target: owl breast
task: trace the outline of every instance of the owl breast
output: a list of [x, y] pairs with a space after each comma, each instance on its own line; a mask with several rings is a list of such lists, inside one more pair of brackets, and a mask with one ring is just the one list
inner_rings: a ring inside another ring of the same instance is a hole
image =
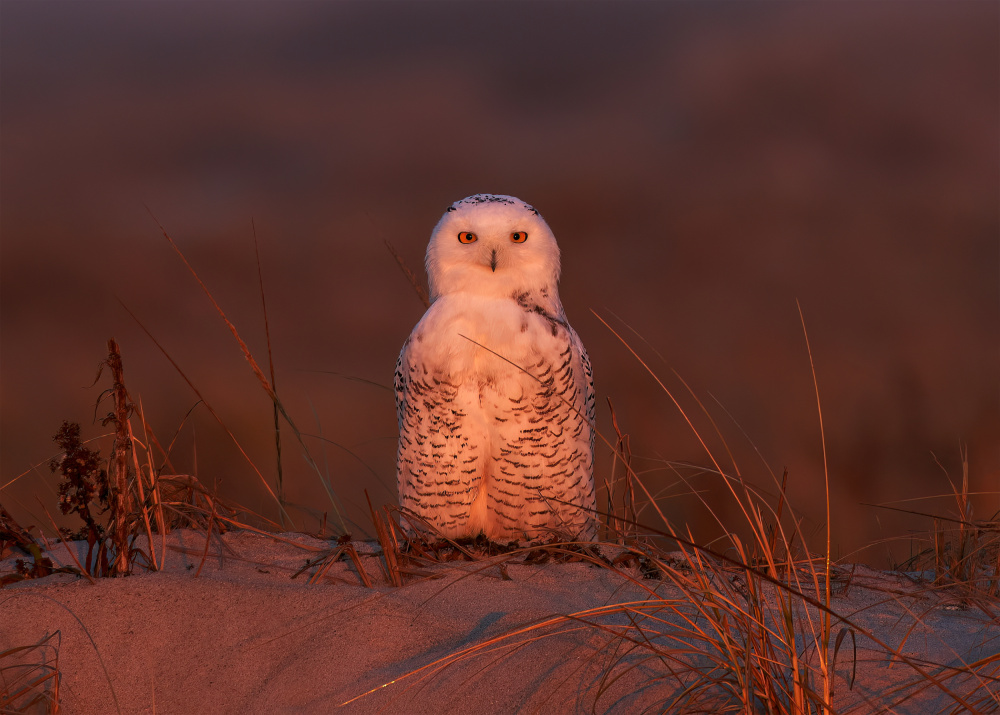
[[593, 479], [593, 398], [589, 362], [574, 332], [560, 315], [554, 315], [524, 293], [503, 299], [442, 296], [431, 307], [414, 330], [400, 357], [397, 402], [400, 409], [399, 473], [401, 502], [449, 536], [484, 534], [496, 540], [530, 541], [558, 534], [572, 538], [593, 536]]
[[529, 313], [512, 300], [459, 295], [440, 297], [414, 329], [412, 340], [416, 340], [419, 359], [439, 373], [446, 373], [509, 388], [511, 382], [520, 383], [516, 376], [525, 376], [523, 368], [536, 361], [539, 355], [552, 353], [562, 341], [552, 333], [549, 321], [535, 313]]

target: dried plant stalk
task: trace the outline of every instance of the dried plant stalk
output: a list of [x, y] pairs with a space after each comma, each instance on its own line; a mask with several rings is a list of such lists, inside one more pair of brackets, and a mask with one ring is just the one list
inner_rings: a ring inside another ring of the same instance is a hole
[[389, 241], [385, 240], [384, 242], [387, 248], [394, 258], [408, 280], [411, 284], [418, 298], [426, 308], [430, 308], [430, 301], [429, 296], [414, 272], [409, 267], [403, 258]]
[[124, 382], [123, 367], [119, 346], [112, 337], [108, 342], [108, 357], [106, 363], [111, 371], [113, 380], [112, 395], [114, 403], [113, 421], [115, 426], [115, 435], [110, 462], [109, 476], [111, 516], [109, 531], [116, 555], [111, 565], [111, 575], [120, 576], [130, 572], [129, 545], [129, 517], [134, 507], [128, 482], [129, 455], [133, 449], [129, 426], [129, 419], [131, 408]]

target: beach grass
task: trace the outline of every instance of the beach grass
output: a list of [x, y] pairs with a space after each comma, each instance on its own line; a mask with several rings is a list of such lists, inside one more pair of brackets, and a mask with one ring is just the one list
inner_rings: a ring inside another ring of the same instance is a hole
[[58, 631], [44, 637], [36, 643], [7, 649], [0, 652], [0, 713], [34, 713], [38, 715], [56, 715], [59, 710], [59, 685], [60, 681], [59, 660], [60, 635]]
[[[646, 594], [642, 600], [554, 616], [473, 645], [406, 674], [421, 681], [469, 658], [488, 658], [491, 667], [502, 667], [502, 657], [538, 640], [584, 629], [605, 636], [604, 644], [591, 655], [605, 664], [594, 707], [600, 712], [602, 696], [613, 692], [616, 682], [639, 668], [650, 674], [647, 686], [662, 684], [665, 695], [655, 712], [728, 712], [793, 714], [892, 711], [934, 690], [950, 703], [945, 712], [995, 712], [1000, 710], [1000, 655], [956, 665], [952, 654], [942, 653], [942, 662], [916, 660], [905, 653], [906, 636], [898, 645], [859, 624], [855, 614], [839, 609], [837, 596], [852, 588], [853, 567], [833, 562], [828, 528], [821, 550], [813, 550], [799, 527], [802, 521], [786, 498], [787, 475], [765, 474], [777, 487], [775, 501], [733, 469], [725, 471], [701, 434], [697, 435], [707, 454], [718, 484], [709, 490], [729, 495], [743, 521], [729, 524], [704, 502], [726, 536], [710, 546], [697, 543], [686, 525], [672, 525], [633, 468], [628, 436], [622, 433], [613, 414], [614, 439], [600, 438], [614, 450], [613, 473], [605, 482], [606, 511], [602, 512], [602, 544], [578, 543], [556, 533], [547, 543], [509, 549], [480, 541], [443, 539], [427, 523], [413, 524], [415, 517], [397, 511], [398, 539], [403, 545], [392, 557], [409, 578], [441, 577], [428, 566], [460, 559], [480, 562], [484, 570], [511, 564], [537, 564], [552, 561], [581, 560], [611, 571]], [[995, 524], [970, 522], [967, 460], [954, 496], [963, 517], [948, 531], [935, 519], [934, 546], [925, 553], [935, 574], [926, 585], [927, 593], [938, 592], [944, 582], [961, 588], [995, 622], [1000, 624], [1000, 603], [995, 595]], [[897, 685], [878, 695], [850, 693], [860, 658], [859, 643], [898, 664]], [[911, 599], [885, 589], [882, 602], [901, 603], [915, 617], [910, 633], [926, 615], [914, 610]], [[627, 344], [695, 430], [694, 422], [679, 400]], [[638, 523], [635, 515], [639, 504], [659, 516], [658, 524]], [[691, 392], [690, 397], [702, 411], [705, 405]]]

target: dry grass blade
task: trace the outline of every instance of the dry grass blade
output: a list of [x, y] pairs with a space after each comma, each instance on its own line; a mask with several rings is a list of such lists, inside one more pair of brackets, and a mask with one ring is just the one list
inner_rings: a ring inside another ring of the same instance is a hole
[[403, 258], [389, 241], [384, 241], [386, 247], [394, 258], [404, 274], [414, 289], [418, 297], [426, 309], [430, 307], [430, 301], [428, 295], [416, 275], [409, 267]]
[[167, 359], [213, 417], [225, 431], [246, 461], [258, 476], [268, 493], [275, 502], [280, 510], [285, 510], [280, 501], [260, 470], [246, 452], [235, 435], [225, 424], [217, 413], [166, 350], [153, 336], [140, 320], [124, 304], [119, 301], [123, 307]]
[[[830, 504], [829, 474], [827, 453], [819, 386], [804, 317], [799, 301], [796, 300], [805, 341], [814, 385], [822, 448], [824, 479], [826, 516], [825, 581], [825, 604], [829, 607], [830, 601], [832, 530]], [[830, 638], [830, 617], [828, 611], [824, 611], [822, 617], [822, 648], [820, 652], [820, 660], [823, 671], [824, 702], [827, 706], [832, 705], [832, 695], [831, 691], [833, 679], [827, 665], [828, 649]]]
[[[140, 465], [137, 450], [133, 450], [133, 457], [139, 501], [149, 549], [149, 565], [154, 571], [163, 568], [165, 553], [166, 524], [164, 519], [160, 489], [155, 477], [157, 470], [154, 465], [150, 440], [155, 440], [155, 436], [149, 428], [145, 419], [140, 402], [136, 410], [143, 428], [144, 447], [146, 452], [146, 465]], [[151, 513], [161, 537], [160, 550], [161, 555], [158, 560], [152, 532]], [[129, 424], [129, 435], [134, 445], [138, 442]], [[146, 488], [144, 484], [144, 475], [149, 481], [149, 499], [147, 500]]]
[[348, 541], [342, 548], [344, 553], [348, 555], [356, 570], [364, 586], [371, 589], [373, 586], [362, 563], [359, 555], [353, 544]]
[[[316, 464], [303, 440], [303, 435], [285, 409], [277, 395], [272, 384], [264, 374], [234, 325], [228, 318], [205, 284], [161, 224], [147, 207], [151, 216], [172, 248], [198, 283], [227, 327], [236, 340], [244, 356], [261, 385], [291, 429], [302, 449], [304, 458], [317, 475], [332, 504], [343, 533], [347, 530], [337, 498]], [[281, 510], [284, 519], [287, 515], [282, 506]], [[275, 494], [275, 499], [281, 504]]]
[[349, 558], [357, 572], [360, 582], [367, 588], [373, 587], [370, 579], [353, 544], [350, 540], [349, 535], [345, 535], [340, 538], [338, 547], [328, 551], [314, 559], [309, 559], [304, 566], [290, 577], [294, 579], [311, 568], [317, 568], [307, 581], [311, 585], [318, 583], [335, 563], [345, 557]]
[[[276, 392], [276, 383], [268, 316], [261, 266], [259, 247], [256, 231], [255, 223], [252, 222], [256, 260], [267, 349], [269, 372], [272, 389]], [[278, 500], [283, 503], [285, 499], [284, 494], [283, 471], [281, 441], [280, 418], [278, 406], [275, 401], [272, 405], [275, 436], [277, 487]]]
[[36, 713], [40, 715], [56, 715], [59, 711], [59, 686], [60, 682], [59, 655], [61, 632], [55, 631], [32, 645], [10, 648], [0, 652], [0, 713]]
[[33, 591], [24, 590], [16, 593], [0, 601], [0, 606], [12, 600], [22, 597], [29, 597], [40, 598], [50, 602], [67, 613], [77, 624], [89, 642], [94, 651], [115, 705], [115, 711], [121, 715], [121, 709], [115, 688], [102, 655], [90, 631], [77, 615], [63, 603], [45, 594]]
[[[671, 372], [683, 386], [688, 393], [695, 401], [697, 405], [708, 420], [726, 452], [733, 465], [734, 472], [738, 475], [739, 471], [735, 458], [721, 430], [710, 412], [690, 385], [677, 370], [669, 366], [662, 354], [657, 350], [635, 329], [612, 311], [608, 312], [621, 322], [644, 343], [649, 346], [661, 361], [668, 366]], [[620, 336], [615, 333], [619, 339], [625, 342]], [[643, 363], [647, 370], [650, 369]]]
[[234, 518], [238, 512], [249, 515], [274, 529], [279, 529], [280, 525], [248, 510], [244, 507], [229, 504], [220, 499], [192, 475], [161, 475], [157, 481], [162, 493], [162, 506], [165, 514], [166, 524], [169, 529], [187, 527], [211, 534], [218, 534], [226, 531], [226, 524], [242, 530], [247, 530], [274, 538], [280, 537]]
[[381, 548], [385, 564], [386, 575], [391, 584], [396, 587], [402, 586], [402, 578], [398, 561], [398, 545], [394, 534], [392, 521], [387, 515], [376, 511], [372, 504], [366, 489], [365, 495], [368, 502], [371, 518], [376, 531], [376, 537]]
[[[612, 466], [612, 478], [619, 482], [615, 477], [615, 466], [620, 462], [623, 466], [623, 481], [621, 513], [630, 521], [635, 521], [637, 517], [635, 506], [635, 490], [633, 482], [632, 452], [628, 435], [622, 433], [612, 401], [609, 396], [607, 400], [611, 414], [613, 428], [616, 434], [617, 439], [615, 444], [614, 457], [615, 462]], [[614, 503], [613, 485], [609, 485], [608, 489], [609, 511], [608, 509], [609, 527], [612, 532], [620, 534], [623, 538], [623, 542], [627, 543], [631, 536], [632, 527], [626, 522], [615, 519], [616, 509]]]
[[208, 519], [208, 523], [205, 532], [205, 544], [200, 561], [194, 575], [195, 579], [199, 576], [204, 565], [207, 559], [212, 536], [216, 523], [216, 516], [217, 502], [214, 498], [211, 502], [211, 510]]
[[597, 313], [592, 310], [592, 314], [615, 336], [636, 359], [657, 383], [661, 389], [670, 399], [678, 411], [685, 420], [689, 428], [696, 438], [719, 474], [723, 474], [724, 470], [720, 466], [713, 453], [694, 425], [687, 413], [672, 392], [662, 381], [659, 377], [639, 355], [629, 343]]

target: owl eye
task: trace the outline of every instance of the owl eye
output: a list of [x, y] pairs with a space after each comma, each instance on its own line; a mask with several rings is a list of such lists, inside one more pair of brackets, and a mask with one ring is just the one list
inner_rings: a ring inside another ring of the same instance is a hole
[[460, 243], [467, 244], [477, 241], [477, 236], [471, 232], [467, 232], [463, 231], [458, 234], [458, 239]]
[[519, 231], [511, 234], [511, 241], [515, 243], [521, 243], [525, 242], [528, 236], [527, 232]]

